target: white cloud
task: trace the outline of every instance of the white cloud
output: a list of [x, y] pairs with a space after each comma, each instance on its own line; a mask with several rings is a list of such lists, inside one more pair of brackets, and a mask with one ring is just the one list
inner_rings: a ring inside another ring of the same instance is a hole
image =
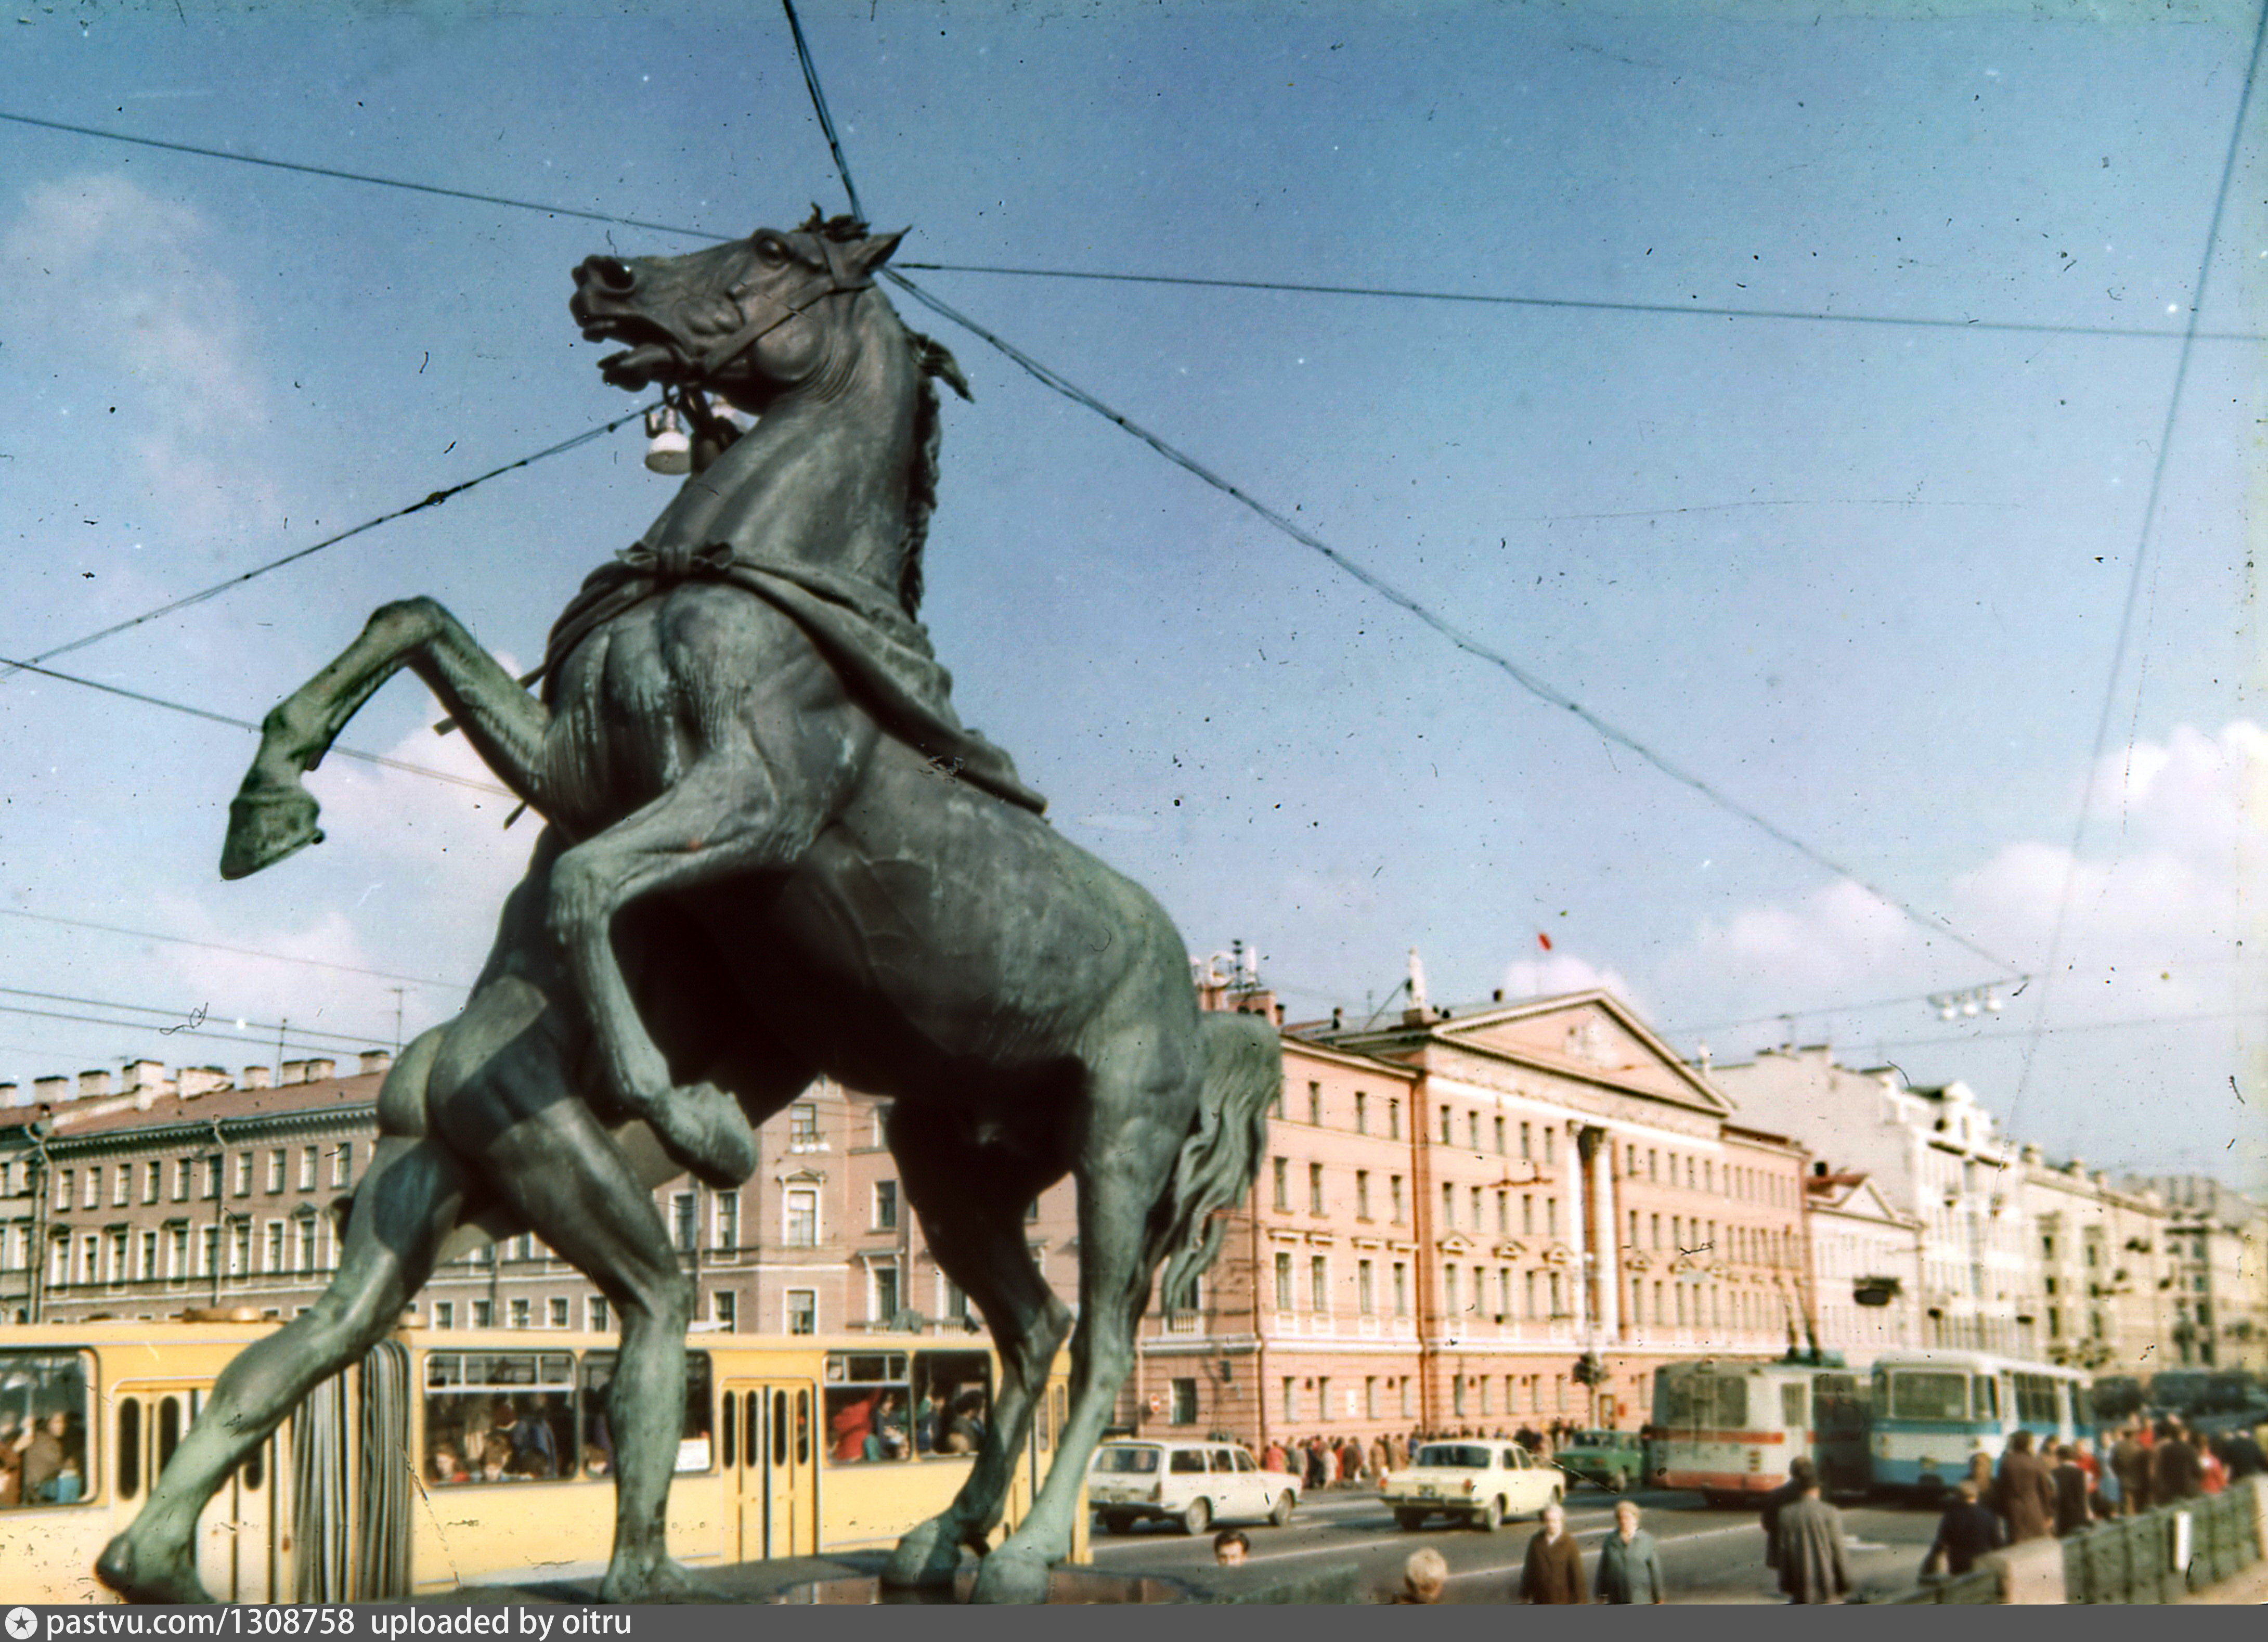
[[[0, 233], [0, 291], [9, 313], [11, 350], [43, 350], [100, 374], [124, 411], [144, 478], [175, 519], [190, 527], [272, 519], [276, 516], [276, 487], [256, 459], [268, 401], [248, 361], [244, 304], [232, 284], [204, 253], [210, 228], [194, 210], [152, 195], [120, 174], [95, 173], [27, 188], [20, 213]], [[84, 437], [98, 437], [92, 416], [84, 418]]]
[[1507, 1000], [1550, 996], [1596, 989], [1607, 990], [1642, 1015], [1646, 1013], [1646, 1005], [1638, 998], [1634, 988], [1618, 970], [1599, 968], [1579, 955], [1561, 951], [1513, 961], [1506, 967], [1499, 984]]

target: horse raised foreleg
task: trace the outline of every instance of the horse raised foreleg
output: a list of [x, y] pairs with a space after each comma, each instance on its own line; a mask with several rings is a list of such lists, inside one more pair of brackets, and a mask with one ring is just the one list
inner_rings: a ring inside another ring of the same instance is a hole
[[381, 607], [348, 649], [266, 717], [260, 749], [234, 800], [220, 867], [224, 879], [245, 877], [320, 839], [317, 803], [300, 783], [304, 773], [315, 768], [347, 722], [379, 687], [404, 666], [414, 669], [451, 711], [484, 761], [513, 792], [541, 811], [545, 807], [540, 777], [548, 711], [438, 602], [420, 597]]
[[[882, 1577], [885, 1583], [903, 1587], [950, 1584], [964, 1546], [983, 1555], [1002, 1508], [1054, 1358], [1072, 1321], [1031, 1261], [1022, 1206], [1049, 1182], [1027, 1158], [1000, 1156], [1002, 1149], [974, 1145], [944, 1122], [926, 1120], [902, 1101], [892, 1110], [889, 1138], [908, 1194], [940, 1269], [977, 1305], [995, 1339], [1002, 1371], [969, 1476], [945, 1512], [919, 1524], [898, 1542]], [[951, 1410], [940, 1409], [933, 1450], [940, 1450]]]
[[588, 1011], [595, 1048], [611, 1093], [628, 1115], [645, 1121], [672, 1158], [711, 1186], [726, 1189], [745, 1181], [757, 1164], [755, 1134], [739, 1101], [711, 1082], [678, 1086], [634, 999], [615, 951], [613, 924], [619, 911], [644, 895], [693, 890], [727, 878], [784, 868], [801, 857], [831, 812], [848, 774], [838, 769], [832, 782], [816, 774], [792, 788], [774, 779], [772, 763], [745, 747], [703, 759], [672, 789], [624, 820], [563, 852], [552, 870], [549, 926]]

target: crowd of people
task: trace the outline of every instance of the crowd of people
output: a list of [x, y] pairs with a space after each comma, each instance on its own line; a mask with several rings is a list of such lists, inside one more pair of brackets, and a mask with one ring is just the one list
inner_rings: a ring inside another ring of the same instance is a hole
[[1542, 1430], [1525, 1425], [1509, 1432], [1500, 1426], [1488, 1432], [1469, 1425], [1435, 1432], [1414, 1430], [1405, 1436], [1387, 1433], [1373, 1437], [1367, 1445], [1351, 1436], [1333, 1440], [1317, 1436], [1270, 1440], [1259, 1458], [1263, 1469], [1289, 1474], [1300, 1481], [1304, 1493], [1339, 1486], [1376, 1485], [1388, 1470], [1415, 1465], [1418, 1451], [1427, 1443], [1462, 1440], [1512, 1442], [1543, 1458], [1566, 1446], [1580, 1427], [1565, 1421], [1554, 1421]]
[[[556, 1479], [574, 1475], [574, 1456], [568, 1451], [571, 1425], [563, 1395], [539, 1394], [515, 1399], [507, 1396], [450, 1399], [449, 1419], [435, 1418], [429, 1403], [428, 1481], [438, 1485]], [[603, 1476], [609, 1468], [604, 1448], [595, 1447], [585, 1456]]]
[[85, 1437], [77, 1421], [66, 1412], [55, 1412], [42, 1417], [26, 1418], [15, 1414], [0, 1414], [0, 1508], [33, 1505], [76, 1503], [85, 1497]]

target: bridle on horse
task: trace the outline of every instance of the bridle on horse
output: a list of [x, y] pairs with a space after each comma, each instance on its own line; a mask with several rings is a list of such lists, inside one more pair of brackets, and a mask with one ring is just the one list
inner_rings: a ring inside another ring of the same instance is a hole
[[[849, 269], [842, 254], [844, 247], [823, 233], [813, 234], [826, 266], [823, 284], [790, 303], [759, 294], [754, 299], [761, 306], [759, 313], [726, 338], [703, 351], [695, 362], [702, 375], [712, 377], [771, 332], [833, 294], [855, 292], [872, 288], [873, 283], [869, 272]], [[754, 294], [752, 281], [741, 280], [725, 292], [735, 303], [745, 302]]]

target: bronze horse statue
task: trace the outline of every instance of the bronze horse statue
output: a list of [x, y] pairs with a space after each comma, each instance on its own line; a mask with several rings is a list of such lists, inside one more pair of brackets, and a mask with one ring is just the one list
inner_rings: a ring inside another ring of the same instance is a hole
[[[546, 822], [464, 1012], [411, 1043], [382, 1086], [377, 1155], [351, 1205], [339, 1273], [315, 1306], [238, 1357], [98, 1574], [129, 1598], [203, 1601], [190, 1555], [196, 1515], [230, 1471], [316, 1386], [379, 1341], [437, 1266], [483, 1240], [532, 1231], [590, 1278], [621, 1314], [621, 1352], [606, 1404], [616, 1454], [616, 1532], [602, 1600], [650, 1602], [707, 1594], [666, 1552], [664, 1522], [683, 1400], [683, 1339], [694, 1297], [650, 1194], [681, 1168], [726, 1186], [750, 1175], [758, 1124], [822, 1074], [892, 1099], [887, 1137], [939, 1266], [978, 1306], [999, 1351], [1000, 1384], [969, 1478], [949, 1506], [897, 1543], [886, 1577], [901, 1585], [950, 1582], [965, 1547], [978, 1553], [977, 1601], [1037, 1601], [1070, 1545], [1085, 1470], [1132, 1362], [1137, 1327], [1161, 1261], [1165, 1304], [1182, 1305], [1219, 1246], [1219, 1215], [1249, 1189], [1281, 1066], [1274, 1027], [1256, 1017], [1199, 1012], [1181, 937], [1152, 897], [1052, 830], [1006, 755], [959, 723], [916, 612], [937, 470], [939, 378], [968, 393], [948, 353], [902, 325], [872, 277], [898, 240], [814, 212], [811, 222], [678, 257], [584, 261], [570, 309], [589, 339], [628, 342], [600, 366], [615, 386], [719, 398], [758, 417], [747, 433], [701, 415], [705, 458], [640, 542], [593, 575], [552, 631], [539, 697], [430, 598], [384, 606], [342, 654], [272, 712], [232, 814], [223, 875], [256, 872], [321, 836], [301, 780], [370, 695], [405, 666], [427, 682], [489, 765]], [[1071, 1333], [1071, 1402], [1048, 1476], [1024, 1521], [988, 1550], [1050, 1362]], [[1067, 1172], [1077, 1180], [1081, 1295], [1076, 1326], [1028, 1256], [1024, 1207]]]

